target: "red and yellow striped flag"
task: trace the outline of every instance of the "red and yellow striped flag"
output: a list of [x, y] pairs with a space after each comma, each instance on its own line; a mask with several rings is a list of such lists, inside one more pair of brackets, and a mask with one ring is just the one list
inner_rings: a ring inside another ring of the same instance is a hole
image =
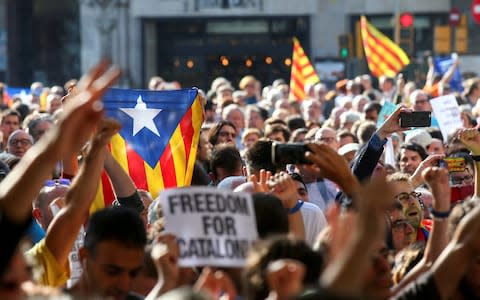
[[292, 63], [290, 85], [290, 99], [300, 100], [300, 101], [305, 99], [305, 94], [304, 87], [308, 84], [313, 85], [319, 82], [320, 80], [317, 74], [308, 57], [305, 53], [297, 38], [293, 38], [293, 48]]
[[405, 52], [396, 44], [368, 22], [365, 16], [361, 16], [361, 30], [364, 50], [370, 71], [374, 76], [379, 77], [384, 75], [386, 76], [393, 77], [397, 75], [404, 67], [410, 63], [409, 59]]
[[[202, 100], [195, 89], [172, 91], [148, 91], [111, 89], [104, 98], [106, 114], [120, 121], [123, 127], [120, 132], [112, 138], [110, 146], [112, 155], [132, 179], [137, 188], [149, 191], [155, 200], [160, 191], [167, 188], [189, 186], [191, 182], [203, 119], [203, 109]], [[114, 197], [113, 191], [108, 176], [104, 173], [98, 189], [96, 198], [90, 209], [91, 212], [111, 204]]]

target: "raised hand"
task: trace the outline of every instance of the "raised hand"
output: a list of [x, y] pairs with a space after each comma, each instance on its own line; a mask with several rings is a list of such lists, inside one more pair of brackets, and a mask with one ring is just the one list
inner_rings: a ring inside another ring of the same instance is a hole
[[179, 249], [176, 238], [173, 234], [163, 234], [158, 237], [156, 242], [151, 252], [151, 256], [154, 263], [156, 267], [159, 277], [159, 281], [161, 293], [166, 292], [177, 287], [177, 285], [179, 278], [179, 268], [178, 264], [179, 256]]
[[441, 160], [446, 156], [442, 154], [431, 154], [433, 155], [429, 155], [426, 159], [421, 162], [415, 171], [410, 178], [410, 182], [414, 188], [415, 188], [424, 183], [424, 179], [422, 175], [423, 171], [428, 168], [431, 167], [437, 166], [440, 160]]
[[299, 261], [288, 259], [275, 260], [267, 266], [266, 274], [266, 278], [270, 291], [267, 300], [284, 300], [291, 299], [300, 293], [303, 289], [303, 281], [305, 274], [305, 266]]
[[194, 286], [194, 290], [199, 291], [206, 291], [213, 299], [232, 300], [237, 298], [237, 292], [234, 284], [230, 277], [225, 273], [221, 271], [214, 271], [206, 266], [203, 270], [199, 278]]
[[400, 126], [400, 113], [403, 112], [412, 112], [412, 110], [404, 107], [405, 106], [398, 106], [394, 112], [389, 116], [377, 130], [377, 135], [382, 139], [383, 139], [389, 136], [393, 133], [408, 130], [410, 130], [410, 128], [404, 128]]
[[327, 145], [316, 143], [311, 143], [307, 145], [311, 151], [306, 152], [306, 158], [318, 166], [320, 170], [322, 177], [326, 178], [338, 184], [346, 194], [351, 194], [358, 185], [358, 181], [351, 171], [346, 160]]
[[458, 133], [458, 137], [461, 142], [471, 151], [472, 155], [480, 155], [480, 133], [478, 129], [472, 128], [468, 129], [464, 129], [459, 131]]
[[269, 192], [270, 189], [267, 183], [272, 175], [270, 171], [265, 171], [263, 168], [259, 173], [259, 178], [254, 174], [250, 176], [249, 180], [253, 183], [254, 191], [257, 192]]
[[442, 211], [442, 212], [450, 210], [450, 196], [451, 192], [449, 182], [449, 174], [448, 170], [444, 168], [434, 167], [428, 167], [422, 172], [422, 176], [424, 180], [430, 187], [432, 191], [433, 196], [433, 200], [432, 207], [437, 211]]
[[268, 183], [271, 192], [280, 199], [284, 207], [284, 208], [288, 209], [292, 208], [296, 205], [298, 200], [300, 197], [298, 194], [295, 182], [286, 172], [280, 172], [271, 177]]
[[64, 112], [57, 125], [47, 133], [54, 136], [54, 144], [52, 148], [55, 150], [59, 158], [69, 158], [69, 156], [77, 153], [85, 143], [93, 132], [103, 115], [103, 104], [100, 99], [114, 81], [116, 81], [120, 75], [120, 71], [117, 67], [109, 68], [109, 62], [102, 62], [95, 67], [87, 75], [83, 76], [78, 85], [78, 94], [69, 98], [63, 108]]

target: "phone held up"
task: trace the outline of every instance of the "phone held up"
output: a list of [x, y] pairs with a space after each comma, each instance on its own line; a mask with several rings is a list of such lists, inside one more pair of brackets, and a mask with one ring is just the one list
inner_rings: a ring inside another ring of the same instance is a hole
[[273, 143], [272, 146], [271, 155], [272, 163], [276, 165], [297, 164], [312, 164], [309, 160], [305, 158], [305, 153], [310, 150], [305, 144], [301, 143], [289, 143], [283, 144], [277, 143]]
[[418, 111], [416, 112], [401, 112], [399, 116], [400, 121], [400, 125], [402, 128], [417, 127], [430, 127], [431, 125], [431, 112], [425, 111]]

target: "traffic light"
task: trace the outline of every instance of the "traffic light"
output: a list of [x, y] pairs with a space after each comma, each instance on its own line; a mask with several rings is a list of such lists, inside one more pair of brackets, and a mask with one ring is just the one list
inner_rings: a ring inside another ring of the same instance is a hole
[[408, 28], [413, 26], [414, 22], [414, 18], [412, 14], [407, 12], [401, 13], [399, 21], [402, 28]]
[[402, 49], [410, 56], [414, 56], [415, 36], [414, 17], [410, 12], [405, 12], [400, 15], [396, 17], [396, 25], [395, 40]]
[[352, 38], [351, 34], [343, 34], [338, 37], [339, 51], [339, 57], [344, 58], [344, 59], [349, 58], [352, 54]]
[[402, 49], [409, 55], [413, 55], [414, 53], [415, 40], [414, 37], [415, 31], [414, 26], [410, 26], [406, 28], [403, 28], [403, 25], [401, 29], [400, 27], [400, 34], [399, 32], [400, 37], [399, 44]]
[[452, 52], [451, 49], [451, 27], [448, 25], [437, 25], [434, 29], [434, 52], [437, 54], [448, 54]]
[[460, 53], [467, 53], [468, 51], [468, 31], [467, 18], [465, 14], [462, 14], [459, 24], [456, 28], [455, 31], [455, 44], [454, 46], [455, 52]]

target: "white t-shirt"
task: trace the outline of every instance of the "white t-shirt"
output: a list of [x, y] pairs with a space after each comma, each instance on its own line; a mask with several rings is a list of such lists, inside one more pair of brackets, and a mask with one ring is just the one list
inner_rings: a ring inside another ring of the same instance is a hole
[[[334, 202], [338, 189], [334, 183], [328, 179], [324, 179], [323, 181], [314, 182], [306, 184], [309, 200], [309, 202], [316, 205], [323, 211], [324, 213], [330, 204], [330, 203]], [[322, 191], [319, 189], [323, 189]]]
[[323, 212], [317, 205], [305, 201], [300, 209], [303, 218], [305, 230], [305, 241], [309, 246], [313, 246], [320, 232], [327, 226], [327, 222]]

